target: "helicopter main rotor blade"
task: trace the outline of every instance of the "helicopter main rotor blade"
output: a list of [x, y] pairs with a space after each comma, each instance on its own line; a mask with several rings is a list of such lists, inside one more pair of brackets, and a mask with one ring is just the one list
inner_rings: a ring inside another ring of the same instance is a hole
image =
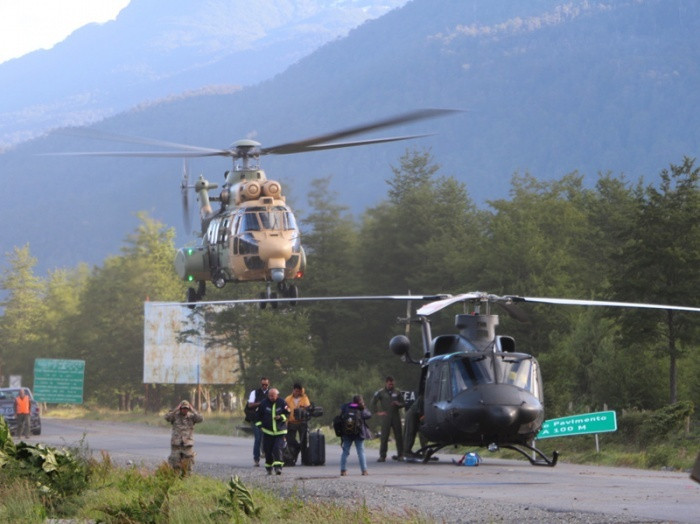
[[373, 296], [345, 296], [323, 297], [267, 298], [222, 300], [218, 301], [176, 302], [150, 302], [149, 305], [162, 306], [200, 306], [204, 305], [219, 306], [234, 306], [240, 304], [255, 304], [273, 302], [277, 303], [294, 302], [294, 303], [303, 302], [353, 301], [408, 301], [417, 300], [428, 301], [445, 299], [446, 295], [381, 295]]
[[448, 297], [423, 306], [417, 310], [417, 314], [427, 316], [443, 309], [453, 304], [466, 301], [480, 299], [485, 297], [485, 293], [479, 292], [470, 292]]
[[[287, 143], [261, 149], [261, 154], [289, 154], [319, 149], [313, 147], [335, 140], [341, 139], [355, 135], [420, 120], [442, 116], [461, 111], [452, 109], [422, 109], [369, 123], [356, 126], [314, 137]], [[364, 142], [358, 142], [336, 147], [350, 147], [356, 145], [362, 145]]]
[[299, 150], [280, 152], [274, 154], [290, 154], [315, 151], [358, 146], [406, 140], [431, 136], [434, 134], [421, 134], [419, 135], [411, 135], [364, 140], [360, 141], [344, 142], [337, 142], [326, 144], [312, 145]]
[[510, 317], [520, 322], [524, 323], [529, 322], [529, 318], [527, 314], [519, 308], [510, 303], [502, 302], [497, 302], [497, 305], [503, 309]]
[[525, 302], [542, 303], [561, 305], [599, 306], [606, 307], [641, 308], [651, 309], [672, 310], [694, 312], [700, 312], [700, 308], [683, 306], [624, 302], [554, 298], [528, 297], [508, 295], [504, 296], [493, 295], [481, 292], [471, 292], [453, 296], [427, 304], [418, 309], [417, 313], [420, 315], [430, 315], [447, 307], [455, 303], [479, 300], [483, 302], [489, 302], [498, 304], [504, 306], [514, 303]]
[[[231, 156], [232, 152], [229, 150], [204, 147], [185, 144], [144, 137], [118, 134], [87, 128], [73, 128], [56, 131], [58, 134], [114, 142], [119, 142], [170, 148], [182, 150], [178, 154], [182, 155], [183, 151], [196, 152], [206, 154], [227, 154]], [[99, 153], [102, 154], [118, 154], [121, 152]], [[159, 152], [143, 152], [148, 155], [151, 153], [159, 154]], [[60, 153], [73, 155], [76, 153]], [[144, 154], [139, 152], [133, 152], [136, 154]]]
[[625, 302], [609, 301], [585, 300], [557, 298], [531, 297], [510, 296], [508, 298], [514, 302], [523, 302], [542, 303], [560, 305], [600, 306], [609, 307], [639, 308], [683, 311], [694, 312], [700, 312], [700, 307], [695, 307], [655, 304]]
[[170, 158], [194, 158], [201, 157], [222, 156], [231, 157], [235, 154], [229, 150], [211, 150], [211, 152], [183, 151], [116, 151], [84, 152], [65, 152], [40, 154], [40, 156], [85, 156], [108, 157], [117, 157]]

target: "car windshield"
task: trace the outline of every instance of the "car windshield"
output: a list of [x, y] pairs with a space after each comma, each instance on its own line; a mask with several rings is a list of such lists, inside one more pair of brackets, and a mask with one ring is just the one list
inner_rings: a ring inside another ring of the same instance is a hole
[[19, 389], [6, 389], [1, 391], [0, 392], [0, 398], [9, 399], [13, 399], [19, 396]]

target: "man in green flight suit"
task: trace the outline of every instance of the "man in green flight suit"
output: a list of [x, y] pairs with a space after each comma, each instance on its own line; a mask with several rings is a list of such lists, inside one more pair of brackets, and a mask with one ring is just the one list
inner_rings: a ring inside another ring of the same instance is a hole
[[395, 389], [393, 377], [387, 376], [385, 382], [385, 387], [377, 391], [374, 395], [372, 401], [372, 410], [380, 418], [381, 424], [380, 456], [377, 462], [385, 462], [388, 446], [388, 441], [391, 431], [393, 431], [397, 449], [397, 460], [404, 460], [404, 456], [403, 435], [401, 422], [400, 409], [405, 406], [403, 395], [399, 390]]

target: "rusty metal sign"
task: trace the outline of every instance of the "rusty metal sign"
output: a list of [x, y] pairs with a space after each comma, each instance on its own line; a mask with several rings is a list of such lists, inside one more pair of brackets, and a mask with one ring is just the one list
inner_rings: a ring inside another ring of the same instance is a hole
[[207, 347], [205, 343], [206, 337], [204, 319], [185, 306], [173, 305], [166, 306], [153, 302], [144, 302], [144, 383], [183, 384], [232, 384], [238, 381], [238, 358], [236, 350], [228, 346]]

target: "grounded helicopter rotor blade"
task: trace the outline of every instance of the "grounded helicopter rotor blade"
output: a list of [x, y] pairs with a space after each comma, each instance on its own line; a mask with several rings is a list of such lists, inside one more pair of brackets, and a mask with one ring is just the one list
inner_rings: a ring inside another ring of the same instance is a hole
[[[314, 149], [313, 146], [359, 134], [420, 120], [442, 116], [461, 111], [452, 109], [422, 109], [392, 117], [333, 132], [318, 136], [265, 148], [261, 148], [261, 154], [288, 154], [306, 151]], [[335, 146], [338, 147], [350, 147], [348, 146]], [[362, 145], [360, 143], [351, 145]]]
[[481, 292], [471, 292], [469, 293], [465, 293], [453, 296], [449, 296], [441, 300], [438, 300], [423, 306], [417, 310], [417, 314], [427, 316], [443, 309], [453, 304], [470, 300], [480, 299], [486, 297], [486, 294]]
[[503, 309], [510, 317], [521, 322], [525, 323], [529, 321], [528, 315], [523, 311], [520, 308], [516, 307], [512, 304], [504, 302], [497, 302], [497, 305]]
[[604, 301], [555, 298], [525, 297], [519, 296], [501, 296], [493, 295], [481, 292], [471, 292], [453, 296], [424, 305], [416, 312], [420, 315], [429, 315], [441, 310], [453, 304], [461, 302], [478, 300], [496, 303], [504, 307], [508, 306], [512, 303], [527, 302], [563, 305], [600, 306], [655, 309], [687, 311], [692, 312], [700, 312], [700, 308], [694, 307], [654, 304], [624, 302]]
[[515, 302], [527, 302], [563, 305], [598, 306], [653, 309], [670, 310], [696, 312], [700, 312], [700, 307], [693, 307], [670, 305], [624, 302], [587, 300], [556, 298], [509, 296], [507, 298]]
[[325, 297], [305, 297], [283, 298], [272, 298], [240, 299], [213, 301], [181, 302], [149, 302], [150, 305], [159, 306], [201, 306], [205, 305], [218, 306], [234, 306], [240, 304], [279, 303], [292, 302], [296, 303], [301, 302], [353, 301], [405, 301], [418, 300], [429, 301], [445, 299], [446, 295], [378, 295], [376, 296], [347, 296]]

